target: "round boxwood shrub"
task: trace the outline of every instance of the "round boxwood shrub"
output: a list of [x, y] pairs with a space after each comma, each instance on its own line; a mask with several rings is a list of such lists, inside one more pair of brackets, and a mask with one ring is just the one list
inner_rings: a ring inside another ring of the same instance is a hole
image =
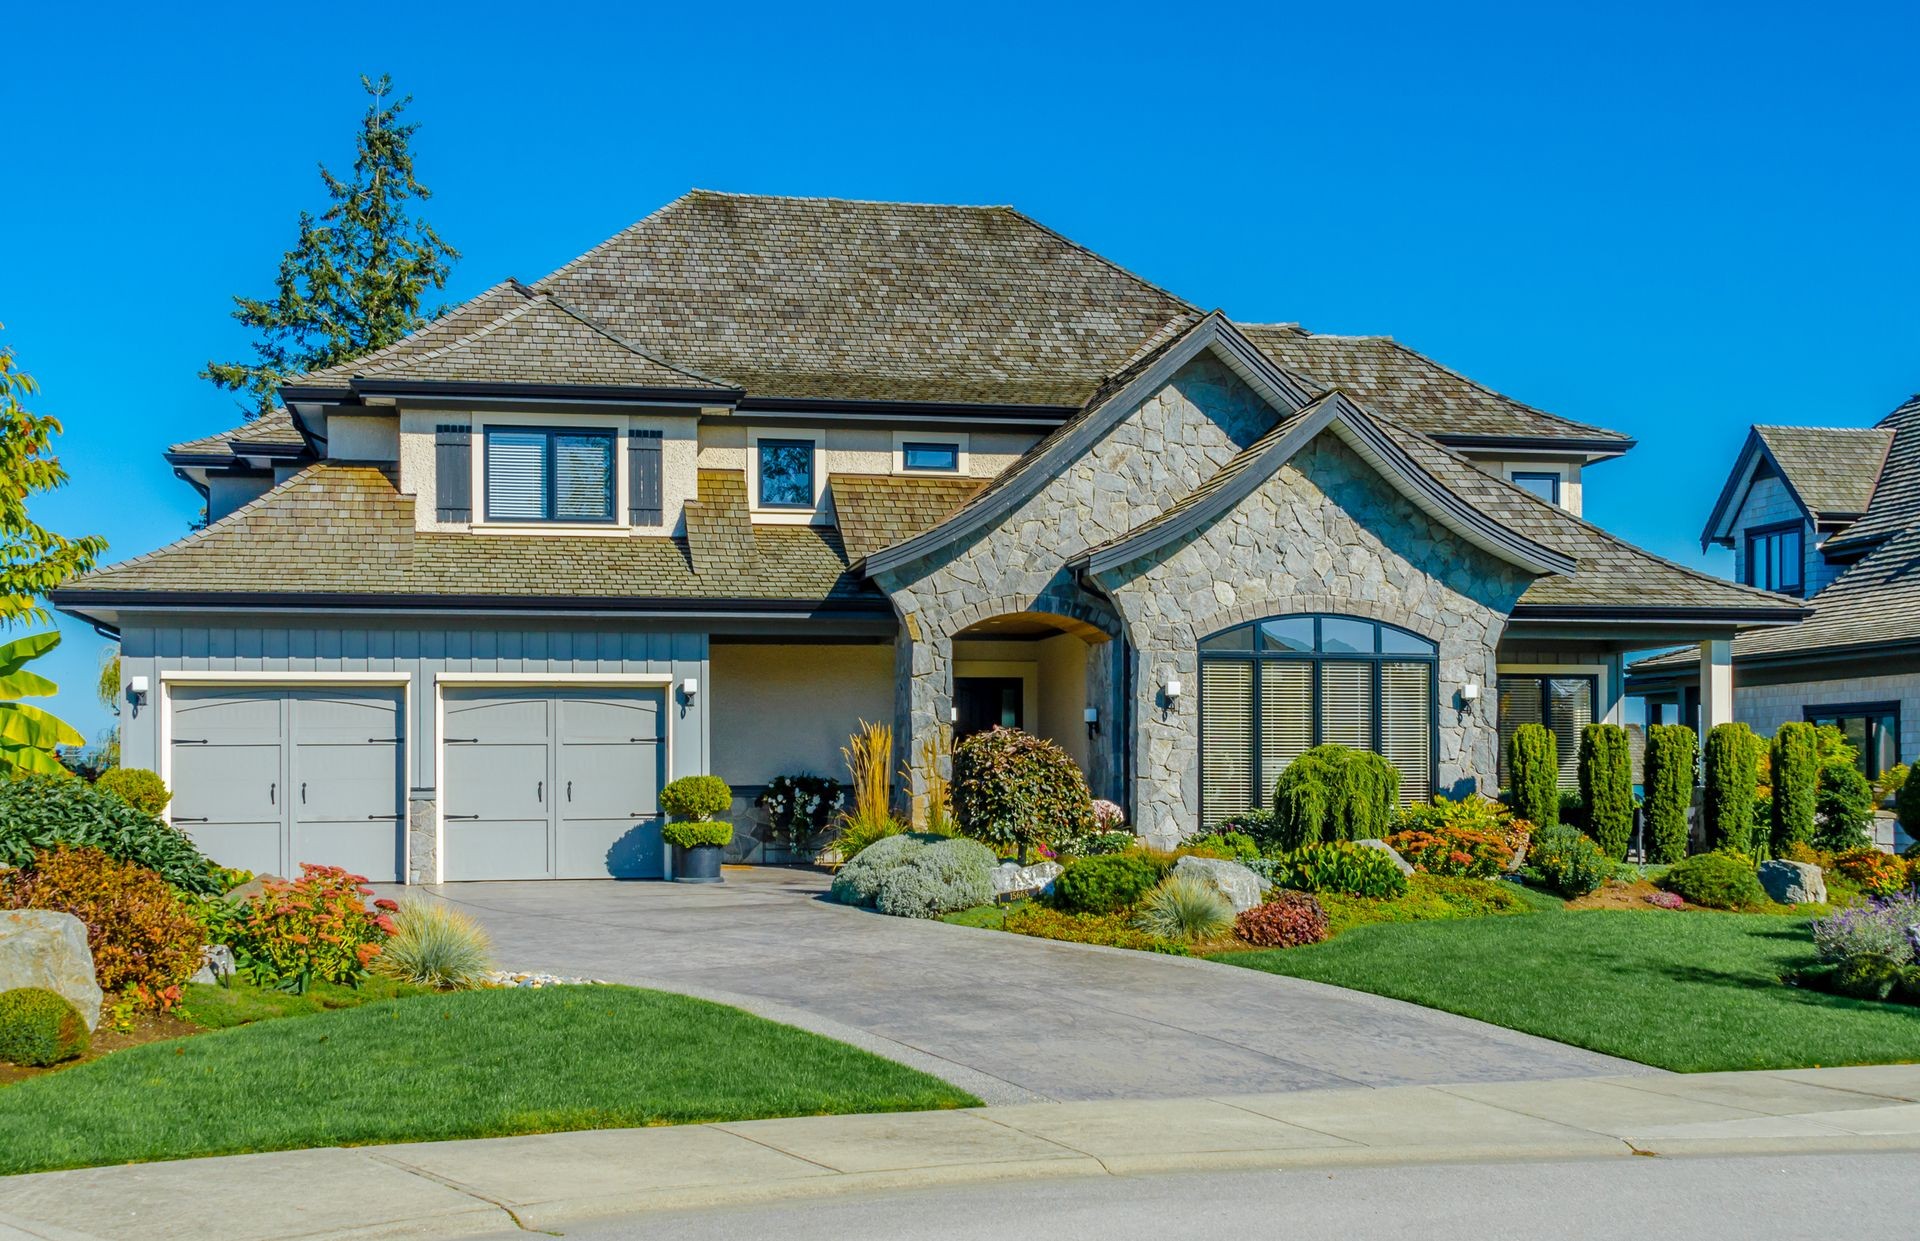
[[83, 1016], [69, 1001], [54, 991], [32, 986], [0, 992], [0, 1061], [31, 1067], [45, 1067], [82, 1056], [90, 1048], [90, 1035]]
[[1092, 834], [1095, 824], [1092, 799], [1082, 771], [1059, 745], [1017, 729], [997, 727], [968, 736], [954, 746], [952, 793], [956, 818], [963, 834], [998, 845], [1024, 848], [1050, 841], [1067, 841]]
[[1530, 723], [1518, 726], [1508, 743], [1509, 801], [1514, 814], [1540, 829], [1558, 825], [1560, 803], [1557, 740], [1551, 730], [1542, 724]]
[[150, 770], [138, 768], [114, 768], [103, 773], [95, 783], [98, 788], [118, 796], [136, 809], [157, 816], [170, 803], [172, 795], [158, 775]]
[[28, 869], [38, 853], [61, 845], [96, 849], [110, 857], [155, 872], [176, 889], [195, 895], [214, 896], [222, 890], [213, 866], [187, 836], [110, 792], [71, 776], [29, 776], [0, 781], [0, 866]]
[[1054, 882], [1052, 901], [1056, 908], [1070, 912], [1097, 914], [1115, 913], [1133, 907], [1156, 885], [1170, 868], [1163, 859], [1150, 855], [1133, 852], [1081, 858], [1070, 862]]
[[1591, 839], [1577, 829], [1564, 825], [1556, 825], [1536, 832], [1533, 836], [1527, 859], [1528, 867], [1541, 884], [1569, 899], [1576, 899], [1597, 890], [1613, 873], [1614, 864]]
[[124, 995], [138, 1008], [164, 1010], [178, 1002], [181, 986], [199, 967], [206, 940], [205, 927], [185, 900], [156, 873], [138, 865], [114, 859], [99, 849], [58, 847], [35, 856], [29, 870], [8, 876], [0, 891], [7, 908], [54, 910], [70, 913], [86, 925], [98, 983], [107, 996]]
[[695, 775], [678, 778], [666, 785], [660, 792], [659, 799], [662, 809], [673, 819], [685, 821], [709, 821], [731, 810], [732, 790], [724, 780], [714, 775]]
[[1659, 880], [1660, 886], [1679, 895], [1692, 904], [1714, 909], [1735, 910], [1762, 907], [1771, 901], [1760, 884], [1753, 866], [1745, 859], [1717, 851], [1693, 856], [1673, 865]]
[[1298, 892], [1280, 892], [1261, 904], [1240, 913], [1233, 924], [1236, 937], [1254, 946], [1288, 948], [1321, 942], [1327, 938], [1329, 923], [1324, 909], [1312, 895]]
[[1397, 806], [1400, 777], [1396, 769], [1378, 754], [1337, 745], [1322, 745], [1306, 750], [1281, 773], [1274, 785], [1273, 808], [1278, 820], [1278, 847], [1290, 851], [1310, 842], [1382, 838], [1390, 832]]
[[898, 917], [931, 918], [993, 901], [992, 873], [998, 862], [996, 854], [979, 842], [961, 837], [936, 840], [908, 853], [880, 875], [874, 905], [879, 912]]
[[734, 829], [732, 823], [721, 821], [677, 821], [665, 825], [661, 831], [664, 842], [684, 849], [706, 846], [724, 847], [733, 841]]

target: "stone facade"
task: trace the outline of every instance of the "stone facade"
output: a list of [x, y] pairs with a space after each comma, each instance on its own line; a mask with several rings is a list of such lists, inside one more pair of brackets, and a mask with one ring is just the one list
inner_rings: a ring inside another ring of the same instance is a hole
[[407, 880], [410, 884], [434, 883], [437, 864], [437, 837], [436, 833], [437, 803], [434, 797], [414, 795], [408, 802]]

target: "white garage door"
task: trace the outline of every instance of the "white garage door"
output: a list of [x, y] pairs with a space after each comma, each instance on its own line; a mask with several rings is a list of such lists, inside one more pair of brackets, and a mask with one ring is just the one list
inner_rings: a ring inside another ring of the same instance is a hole
[[302, 862], [336, 865], [377, 882], [398, 882], [403, 872], [402, 694], [398, 688], [288, 689], [235, 689], [224, 687], [178, 687], [171, 692], [171, 817], [217, 863], [296, 878]]
[[443, 871], [446, 880], [633, 877], [658, 878], [663, 874], [658, 797], [666, 765], [664, 691], [657, 689], [487, 689], [447, 689], [443, 705]]

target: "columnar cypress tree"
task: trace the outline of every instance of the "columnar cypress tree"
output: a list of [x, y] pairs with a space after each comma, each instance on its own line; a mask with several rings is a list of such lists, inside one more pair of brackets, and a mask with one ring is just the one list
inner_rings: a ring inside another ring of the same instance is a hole
[[1633, 808], [1629, 739], [1626, 729], [1617, 725], [1598, 723], [1583, 727], [1578, 758], [1578, 781], [1588, 817], [1588, 833], [1608, 856], [1616, 860], [1624, 859], [1632, 836]]
[[1694, 792], [1697, 737], [1692, 728], [1684, 725], [1653, 725], [1648, 728], [1645, 758], [1645, 791], [1652, 860], [1661, 863], [1679, 862], [1686, 854], [1689, 838], [1687, 815]]
[[1559, 825], [1558, 753], [1556, 735], [1543, 725], [1530, 723], [1516, 729], [1509, 743], [1508, 767], [1511, 784], [1509, 799], [1514, 814], [1541, 829]]
[[1818, 787], [1818, 763], [1815, 726], [1801, 722], [1788, 722], [1781, 725], [1773, 738], [1770, 754], [1773, 794], [1772, 800], [1771, 847], [1774, 854], [1781, 854], [1793, 843], [1810, 841], [1814, 834]]
[[1703, 809], [1708, 847], [1751, 853], [1755, 846], [1754, 806], [1759, 756], [1762, 742], [1745, 723], [1724, 723], [1715, 726], [1708, 734], [1705, 749], [1705, 783]]

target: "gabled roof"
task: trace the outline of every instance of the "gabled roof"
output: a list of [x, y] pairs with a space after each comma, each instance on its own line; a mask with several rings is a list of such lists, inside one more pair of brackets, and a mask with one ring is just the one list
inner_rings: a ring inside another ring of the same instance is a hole
[[1730, 546], [1734, 533], [1732, 527], [1755, 481], [1769, 472], [1779, 477], [1810, 520], [1830, 523], [1857, 519], [1867, 510], [1893, 436], [1884, 426], [1871, 428], [1792, 427], [1755, 425], [1751, 428], [1700, 536], [1703, 549], [1715, 542]]
[[251, 448], [258, 455], [282, 457], [302, 453], [306, 448], [305, 440], [286, 408], [276, 408], [227, 431], [172, 445], [166, 452], [167, 461], [177, 465], [229, 465]]
[[1920, 395], [1913, 396], [1886, 416], [1875, 427], [1893, 435], [1870, 502], [1864, 516], [1827, 541], [1823, 548], [1829, 553], [1860, 550], [1920, 526]]
[[854, 561], [930, 527], [977, 492], [985, 484], [981, 478], [836, 474], [829, 479], [836, 521], [849, 557]]

